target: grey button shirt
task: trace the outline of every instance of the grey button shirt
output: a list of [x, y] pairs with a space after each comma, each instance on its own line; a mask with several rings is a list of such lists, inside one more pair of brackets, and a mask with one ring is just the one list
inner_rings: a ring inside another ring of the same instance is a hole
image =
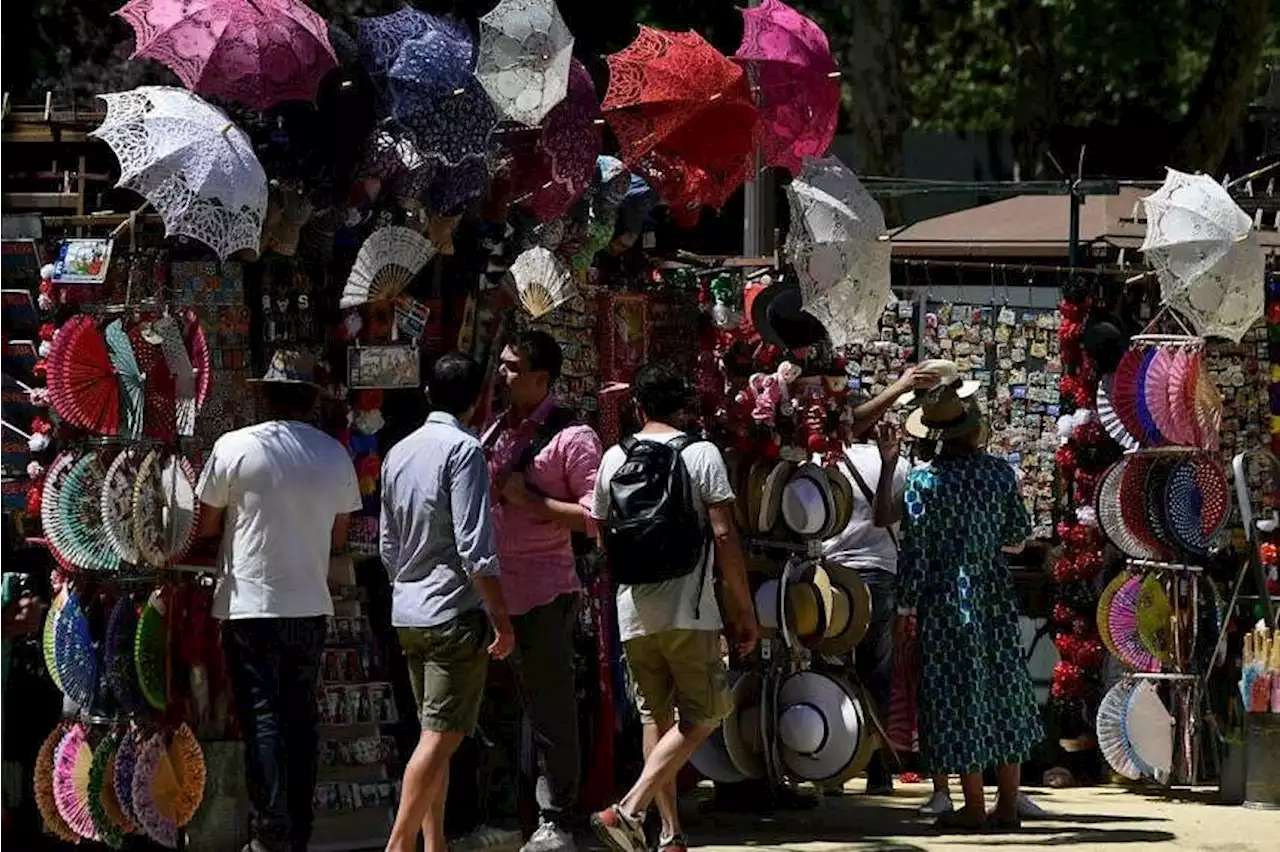
[[432, 412], [423, 426], [394, 446], [383, 462], [380, 534], [380, 555], [393, 585], [392, 622], [394, 627], [429, 627], [440, 625], [481, 606], [481, 600], [470, 579], [475, 575], [497, 576], [499, 567], [491, 513], [488, 470], [480, 442], [452, 414]]

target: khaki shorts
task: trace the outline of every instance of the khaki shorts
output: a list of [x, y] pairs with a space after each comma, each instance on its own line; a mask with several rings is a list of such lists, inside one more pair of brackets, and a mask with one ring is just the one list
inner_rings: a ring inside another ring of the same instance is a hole
[[624, 645], [627, 666], [634, 686], [636, 703], [642, 718], [645, 722], [678, 718], [682, 723], [715, 727], [732, 711], [732, 701], [728, 687], [726, 670], [721, 654], [721, 640], [719, 631], [674, 629], [628, 640]]
[[471, 735], [476, 727], [485, 686], [489, 656], [487, 651], [491, 633], [487, 618], [481, 610], [475, 610], [438, 626], [427, 628], [400, 628], [396, 631], [407, 662], [411, 685], [423, 730]]

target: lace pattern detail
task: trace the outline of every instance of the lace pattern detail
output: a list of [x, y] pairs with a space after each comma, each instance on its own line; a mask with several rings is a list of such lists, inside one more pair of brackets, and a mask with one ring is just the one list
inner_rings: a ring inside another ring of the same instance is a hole
[[479, 19], [480, 37], [476, 76], [503, 117], [535, 127], [566, 97], [571, 69], [574, 40], [553, 0], [501, 0], [497, 6]]
[[1224, 338], [1238, 344], [1249, 329], [1263, 317], [1265, 310], [1265, 259], [1255, 233], [1236, 244], [1219, 262], [1168, 298], [1168, 305], [1188, 320], [1199, 336]]
[[1146, 214], [1147, 228], [1141, 249], [1147, 261], [1156, 271], [1161, 282], [1162, 296], [1167, 302], [1181, 288], [1222, 260], [1235, 244], [1250, 232], [1253, 222], [1219, 183], [1205, 175], [1191, 175], [1168, 168], [1165, 182], [1155, 193], [1142, 199]]
[[105, 141], [117, 155], [122, 173], [118, 186], [136, 191], [147, 199], [165, 221], [167, 236], [184, 235], [210, 246], [221, 260], [244, 248], [258, 253], [268, 197], [266, 177], [247, 136], [220, 111], [189, 92], [171, 87], [141, 87], [130, 92], [102, 95], [108, 111], [103, 124], [91, 134]]

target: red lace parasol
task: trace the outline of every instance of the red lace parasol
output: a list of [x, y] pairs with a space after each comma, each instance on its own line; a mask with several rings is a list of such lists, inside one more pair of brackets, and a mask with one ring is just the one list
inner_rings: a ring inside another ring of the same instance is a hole
[[608, 58], [610, 81], [602, 109], [618, 140], [622, 159], [631, 170], [641, 173], [666, 201], [678, 222], [693, 224], [703, 204], [719, 208], [750, 174], [760, 114], [752, 100], [743, 69], [723, 55], [695, 32], [677, 33], [642, 26], [634, 43]]
[[47, 375], [50, 401], [60, 416], [69, 423], [97, 434], [114, 435], [118, 433], [120, 418], [120, 386], [105, 340], [93, 319], [83, 315], [78, 315], [67, 321], [54, 338], [47, 365]]

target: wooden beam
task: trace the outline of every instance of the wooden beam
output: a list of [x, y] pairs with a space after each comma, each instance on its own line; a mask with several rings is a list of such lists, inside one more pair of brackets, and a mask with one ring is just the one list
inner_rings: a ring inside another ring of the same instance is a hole
[[3, 202], [6, 209], [12, 208], [42, 210], [47, 209], [63, 209], [78, 210], [82, 196], [72, 192], [5, 192], [3, 196]]

